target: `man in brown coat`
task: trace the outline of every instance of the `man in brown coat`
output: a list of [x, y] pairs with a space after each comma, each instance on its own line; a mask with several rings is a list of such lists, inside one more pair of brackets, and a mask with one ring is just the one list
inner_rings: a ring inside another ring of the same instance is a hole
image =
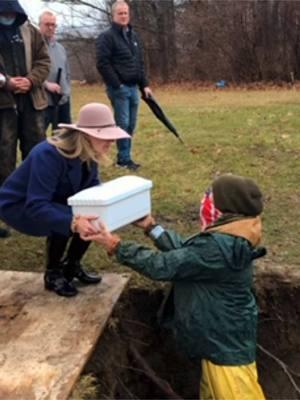
[[[0, 72], [5, 78], [0, 87], [0, 185], [15, 168], [17, 156], [17, 146], [19, 142], [22, 159], [26, 157], [32, 147], [45, 138], [44, 119], [44, 110], [47, 106], [47, 98], [42, 85], [49, 73], [51, 63], [46, 46], [38, 29], [27, 20], [27, 16], [17, 0], [0, 0]], [[6, 229], [0, 228], [0, 237], [5, 237], [8, 233]]]

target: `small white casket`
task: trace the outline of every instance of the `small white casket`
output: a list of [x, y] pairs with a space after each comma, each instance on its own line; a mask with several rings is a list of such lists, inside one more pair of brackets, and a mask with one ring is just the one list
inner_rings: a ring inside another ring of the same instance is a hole
[[109, 230], [112, 231], [131, 223], [151, 213], [151, 200], [150, 191], [153, 181], [136, 176], [123, 176], [96, 186], [83, 190], [68, 198], [68, 203], [72, 208], [73, 214], [88, 215], [94, 215], [99, 216], [101, 220], [105, 223]]

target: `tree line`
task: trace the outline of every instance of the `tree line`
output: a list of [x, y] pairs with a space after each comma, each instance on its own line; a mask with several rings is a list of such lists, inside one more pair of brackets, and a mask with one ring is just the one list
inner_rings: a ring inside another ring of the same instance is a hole
[[[151, 79], [160, 82], [185, 81], [214, 81], [222, 79], [235, 83], [261, 81], [293, 81], [300, 78], [299, 62], [300, 52], [300, 2], [296, 0], [174, 0], [129, 0], [133, 25], [143, 39], [145, 50], [146, 65]], [[92, 18], [99, 27], [99, 33], [109, 22], [109, 12], [111, 1], [92, 0], [73, 0], [73, 7], [83, 3], [88, 11], [85, 18]], [[83, 50], [88, 48], [90, 57], [96, 36], [81, 38], [85, 44], [79, 49], [78, 35], [80, 37], [80, 29], [76, 33], [77, 40], [74, 40], [74, 32], [68, 36], [70, 52], [86, 67], [86, 60]], [[89, 69], [85, 78], [89, 81], [100, 79], [95, 69]], [[71, 3], [66, 0], [60, 0], [61, 3]]]

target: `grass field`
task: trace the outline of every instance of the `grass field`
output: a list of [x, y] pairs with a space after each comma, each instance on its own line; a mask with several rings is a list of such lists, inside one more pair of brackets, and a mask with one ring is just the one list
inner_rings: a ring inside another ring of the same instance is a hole
[[[300, 212], [299, 204], [300, 194], [299, 184], [300, 178], [300, 119], [299, 115], [300, 103], [300, 92], [294, 89], [244, 90], [232, 90], [227, 89], [219, 91], [212, 89], [199, 90], [178, 86], [154, 88], [155, 95], [177, 128], [185, 142], [184, 146], [158, 122], [144, 104], [141, 105], [138, 125], [134, 141], [133, 156], [134, 160], [141, 163], [142, 167], [137, 174], [153, 180], [152, 201], [153, 212], [158, 221], [185, 234], [197, 231], [199, 201], [204, 191], [217, 173], [231, 172], [252, 177], [260, 184], [265, 196], [265, 211], [263, 215], [264, 229], [264, 243], [268, 249], [267, 261], [279, 264], [297, 264], [300, 254], [298, 240]], [[44, 238], [30, 238], [14, 231], [11, 237], [0, 241], [1, 268], [34, 271], [42, 271], [44, 267]], [[80, 106], [88, 102], [97, 101], [109, 104], [102, 86], [73, 86], [73, 116], [75, 121]], [[100, 248], [93, 244], [85, 258], [86, 264], [96, 270], [117, 268], [116, 264], [104, 254]], [[112, 165], [101, 169], [100, 173], [103, 181], [128, 173], [113, 166], [115, 148], [111, 155]], [[130, 226], [119, 231], [122, 237], [147, 241], [142, 234]]]

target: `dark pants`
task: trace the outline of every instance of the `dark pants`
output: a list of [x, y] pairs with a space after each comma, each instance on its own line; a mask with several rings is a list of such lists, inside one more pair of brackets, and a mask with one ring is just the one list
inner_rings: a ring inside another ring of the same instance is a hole
[[[83, 241], [77, 233], [76, 233], [69, 237], [57, 234], [47, 237], [46, 246], [47, 253], [46, 264], [46, 269], [51, 270], [62, 271], [63, 267], [63, 260], [67, 260], [70, 265], [80, 261], [83, 256], [87, 250], [91, 242]], [[65, 252], [69, 241], [70, 241], [66, 256], [64, 257]]]
[[56, 110], [55, 107], [51, 106], [47, 107], [46, 111], [45, 112], [45, 129], [46, 131], [51, 123], [52, 129], [57, 129], [57, 126], [54, 126], [60, 123], [71, 123], [71, 110], [70, 101], [67, 101], [67, 102], [63, 104], [58, 106]]
[[25, 95], [22, 101], [22, 108], [14, 109], [12, 108], [0, 110], [0, 185], [14, 170], [16, 166], [18, 141], [20, 148], [22, 160], [24, 160], [30, 151], [36, 144], [45, 139], [44, 118], [44, 111], [38, 111], [33, 109], [30, 97]]

